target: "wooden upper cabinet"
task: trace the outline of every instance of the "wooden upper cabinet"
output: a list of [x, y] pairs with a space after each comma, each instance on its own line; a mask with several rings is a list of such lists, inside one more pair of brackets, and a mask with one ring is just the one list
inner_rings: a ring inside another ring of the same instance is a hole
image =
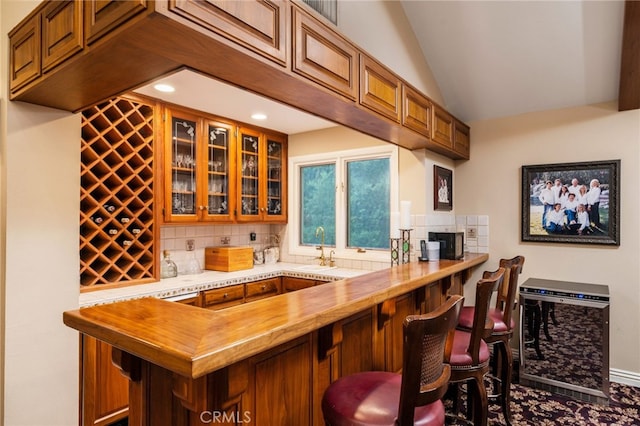
[[82, 12], [84, 2], [69, 0], [42, 3], [40, 7], [34, 11], [31, 17], [23, 22], [9, 33], [10, 45], [10, 88], [13, 93], [41, 76], [83, 49]]
[[337, 93], [355, 101], [357, 94], [357, 63], [358, 53], [357, 49], [338, 34], [297, 8], [293, 8], [293, 60], [292, 67], [293, 71]]
[[197, 0], [174, 0], [169, 3], [169, 10], [197, 24], [277, 63], [285, 66], [288, 62], [287, 26], [288, 16], [287, 0], [252, 0], [236, 1], [214, 0], [205, 1]]
[[360, 54], [360, 95], [359, 100], [360, 104], [396, 122], [400, 123], [401, 113], [401, 83], [400, 79], [389, 70], [371, 58], [363, 54]]
[[119, 26], [130, 18], [147, 9], [147, 0], [129, 0], [125, 1], [115, 0], [88, 0], [84, 2], [85, 6], [85, 34], [87, 44], [91, 44]]
[[38, 13], [23, 22], [9, 33], [10, 53], [10, 90], [14, 92], [37, 78], [41, 75], [41, 63], [42, 59], [41, 50], [41, 14]]
[[241, 127], [238, 132], [237, 151], [237, 196], [235, 218], [238, 222], [269, 222], [286, 223], [287, 219], [287, 140], [286, 135], [271, 133], [264, 133], [252, 128]]
[[69, 1], [55, 2], [47, 3], [43, 10], [42, 17], [42, 63], [43, 73], [48, 71], [79, 51], [83, 50], [82, 12], [83, 2]]
[[406, 127], [411, 129], [423, 135], [428, 138], [431, 136], [431, 113], [432, 105], [428, 98], [416, 90], [406, 85], [402, 85], [402, 124]]
[[454, 125], [453, 126], [454, 119], [448, 112], [436, 104], [433, 104], [432, 111], [432, 126], [431, 137], [432, 141], [449, 149], [453, 149]]
[[470, 127], [458, 120], [454, 120], [454, 151], [459, 154], [462, 159], [470, 159]]

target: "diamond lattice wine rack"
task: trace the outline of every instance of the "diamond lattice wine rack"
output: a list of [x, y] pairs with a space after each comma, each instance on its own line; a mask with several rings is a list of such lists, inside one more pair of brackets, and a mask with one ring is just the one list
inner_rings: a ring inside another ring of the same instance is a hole
[[82, 291], [121, 285], [153, 281], [157, 279], [155, 236], [157, 232], [154, 222], [155, 213], [154, 189], [154, 103], [119, 97], [87, 109], [82, 112], [80, 240], [80, 282]]

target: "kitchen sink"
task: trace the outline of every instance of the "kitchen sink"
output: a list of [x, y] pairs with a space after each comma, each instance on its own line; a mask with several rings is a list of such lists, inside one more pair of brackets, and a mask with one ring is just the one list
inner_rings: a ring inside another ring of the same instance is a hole
[[321, 272], [334, 269], [338, 268], [335, 266], [324, 266], [312, 264], [308, 265], [304, 265], [295, 268], [296, 271], [313, 272]]

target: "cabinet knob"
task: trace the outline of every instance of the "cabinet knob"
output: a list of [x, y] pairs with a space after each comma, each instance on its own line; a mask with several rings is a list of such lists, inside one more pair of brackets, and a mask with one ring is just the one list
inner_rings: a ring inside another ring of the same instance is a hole
[[224, 293], [223, 296], [223, 298], [227, 298], [228, 297], [228, 293]]
[[266, 290], [267, 286], [263, 284], [261, 287], [261, 288], [263, 291]]

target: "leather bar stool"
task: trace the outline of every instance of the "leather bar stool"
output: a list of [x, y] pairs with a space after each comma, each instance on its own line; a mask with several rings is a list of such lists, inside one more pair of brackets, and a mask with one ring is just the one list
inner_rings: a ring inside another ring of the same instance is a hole
[[[516, 298], [519, 275], [521, 274], [525, 259], [524, 256], [517, 256], [511, 259], [501, 259], [499, 263], [500, 267], [505, 269], [504, 278], [498, 292], [495, 307], [489, 310], [489, 318], [493, 321], [494, 325], [490, 335], [485, 338], [485, 342], [493, 346], [492, 375], [494, 379], [494, 387], [500, 387], [499, 391], [495, 390], [491, 396], [496, 398], [500, 404], [506, 424], [511, 426], [510, 397], [510, 391], [513, 367], [513, 356], [510, 342], [514, 332], [515, 323], [512, 315], [517, 305]], [[462, 309], [458, 327], [467, 330], [471, 329], [475, 308], [471, 306], [466, 306]], [[485, 272], [483, 278], [491, 276], [492, 272]]]
[[413, 425], [444, 425], [444, 407], [441, 399], [446, 391], [450, 375], [450, 367], [444, 361], [447, 342], [451, 343], [462, 305], [462, 295], [449, 297], [444, 304], [434, 311], [426, 314], [408, 316], [403, 323], [403, 367], [402, 374], [380, 371], [362, 372], [340, 378], [330, 385], [323, 395], [322, 408], [325, 424], [333, 426], [396, 425], [406, 426]]
[[457, 329], [454, 334], [453, 346], [447, 350], [451, 367], [450, 388], [448, 395], [453, 397], [453, 406], [454, 414], [458, 415], [459, 384], [467, 382], [467, 418], [472, 418], [474, 426], [486, 426], [488, 419], [488, 399], [484, 379], [486, 374], [489, 370], [490, 350], [487, 344], [483, 339], [490, 334], [493, 327], [493, 321], [489, 318], [489, 313], [492, 296], [499, 288], [503, 280], [505, 272], [505, 268], [500, 268], [496, 271], [486, 275], [477, 282], [474, 310], [470, 330]]

